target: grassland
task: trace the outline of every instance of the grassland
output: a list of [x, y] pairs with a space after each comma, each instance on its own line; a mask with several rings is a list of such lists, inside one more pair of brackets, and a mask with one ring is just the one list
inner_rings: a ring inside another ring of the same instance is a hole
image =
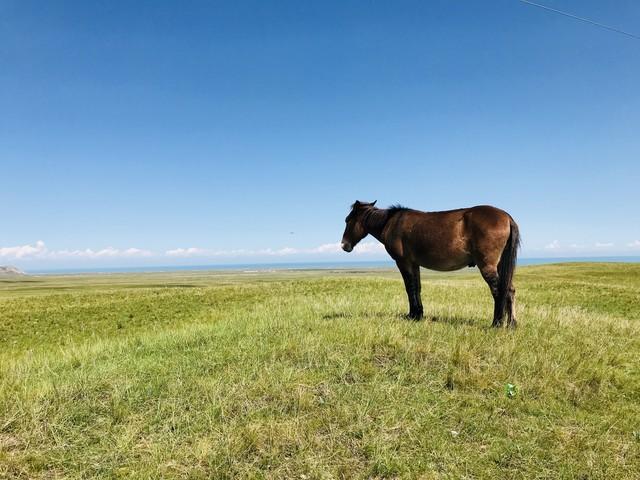
[[[427, 273], [422, 279], [427, 321], [405, 321], [405, 295], [396, 272], [189, 273], [15, 278], [0, 280], [0, 477], [13, 478], [532, 478], [640, 478], [640, 264], [573, 264], [520, 268], [517, 275], [519, 330], [511, 331], [490, 329], [491, 298], [477, 272], [449, 275]], [[515, 384], [515, 395], [507, 395], [506, 384]]]

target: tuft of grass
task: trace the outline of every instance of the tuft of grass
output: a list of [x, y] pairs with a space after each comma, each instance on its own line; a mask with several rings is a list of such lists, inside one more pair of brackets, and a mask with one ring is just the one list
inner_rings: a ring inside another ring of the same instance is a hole
[[[23, 283], [0, 284], [0, 478], [344, 478], [636, 478], [640, 467], [640, 373], [637, 360], [640, 355], [640, 265], [575, 264], [520, 268], [517, 273], [519, 328], [515, 331], [490, 329], [492, 302], [479, 274], [425, 275], [422, 289], [427, 322], [404, 321], [406, 302], [401, 280], [396, 272], [221, 274], [194, 273], [40, 278]], [[507, 395], [506, 384], [514, 384], [516, 395]]]

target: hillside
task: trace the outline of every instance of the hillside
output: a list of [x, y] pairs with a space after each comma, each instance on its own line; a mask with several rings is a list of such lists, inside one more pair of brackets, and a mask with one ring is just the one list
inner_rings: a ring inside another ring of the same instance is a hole
[[16, 267], [10, 266], [0, 266], [0, 276], [8, 276], [25, 275], [25, 273], [21, 270]]

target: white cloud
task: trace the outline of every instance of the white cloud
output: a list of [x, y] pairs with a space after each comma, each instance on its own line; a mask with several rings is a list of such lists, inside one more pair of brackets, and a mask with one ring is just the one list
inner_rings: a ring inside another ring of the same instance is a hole
[[[353, 252], [357, 254], [366, 254], [385, 253], [386, 251], [382, 243], [378, 242], [362, 242], [355, 247]], [[341, 244], [338, 242], [334, 243], [329, 243], [304, 251], [306, 253], [317, 253], [321, 254], [326, 253], [338, 253], [342, 252]]]
[[[164, 255], [170, 257], [184, 258], [209, 257], [229, 257], [245, 255], [253, 255], [260, 252], [260, 251], [255, 251], [242, 249], [228, 250], [215, 250], [196, 247], [190, 247], [188, 248], [178, 248], [165, 251]], [[267, 252], [273, 252], [271, 249], [261, 251], [263, 253], [268, 254]]]
[[86, 249], [82, 250], [49, 250], [43, 241], [39, 241], [32, 245], [27, 245], [12, 247], [6, 247], [0, 248], [0, 258], [11, 259], [27, 259], [31, 258], [48, 259], [58, 259], [81, 258], [97, 259], [104, 258], [127, 258], [148, 257], [153, 255], [151, 251], [136, 248], [120, 249], [109, 247], [99, 250]]
[[149, 257], [153, 255], [151, 251], [136, 248], [118, 249], [112, 247], [109, 247], [99, 250], [86, 249], [82, 250], [67, 250], [49, 251], [46, 257], [55, 259], [64, 258], [87, 258], [91, 259], [110, 258], [126, 258]]
[[361, 254], [366, 254], [385, 253], [386, 251], [383, 244], [378, 242], [367, 242], [365, 243], [361, 243], [357, 245], [354, 249], [354, 253]]
[[640, 248], [640, 240], [636, 240], [627, 244], [628, 247], [635, 248]]
[[269, 248], [256, 250], [245, 249], [223, 250], [216, 250], [193, 247], [188, 248], [178, 248], [166, 251], [164, 255], [171, 257], [191, 258], [196, 257], [227, 257], [250, 256], [284, 256], [293, 255], [301, 253], [305, 253], [305, 251], [291, 247], [285, 247], [278, 249]]
[[289, 247], [284, 247], [284, 248], [277, 250], [272, 254], [280, 256], [283, 255], [291, 255], [299, 253], [299, 250]]
[[[250, 257], [283, 257], [307, 255], [306, 256], [346, 255], [338, 242], [322, 244], [312, 248], [298, 248], [287, 246], [280, 248], [215, 250], [197, 247], [190, 247], [170, 249], [158, 254], [148, 250], [137, 248], [129, 248], [121, 249], [110, 246], [102, 249], [70, 249], [50, 250], [42, 240], [33, 244], [10, 247], [0, 247], [0, 259], [15, 260], [35, 259], [46, 260], [98, 260], [131, 259], [148, 257], [193, 258], [227, 258]], [[354, 249], [354, 255], [378, 255], [386, 253], [384, 247], [379, 241], [360, 242]]]
[[544, 248], [547, 250], [556, 250], [561, 248], [560, 242], [557, 240], [553, 240], [551, 243], [547, 244]]
[[[278, 249], [269, 248], [256, 250], [246, 249], [224, 250], [215, 250], [196, 247], [182, 248], [178, 248], [165, 251], [165, 256], [181, 258], [231, 257], [248, 256], [289, 256], [305, 254], [320, 255], [342, 253], [340, 243], [331, 243], [323, 244], [317, 247], [304, 249], [289, 247], [285, 247]], [[359, 254], [370, 254], [385, 253], [384, 246], [378, 242], [364, 242], [355, 246], [354, 253]]]
[[148, 250], [134, 248], [131, 248], [124, 250], [123, 253], [126, 256], [140, 256], [147, 257], [152, 256], [152, 252]]
[[280, 249], [275, 250], [270, 248], [258, 250], [257, 251], [253, 250], [246, 250], [242, 252], [247, 255], [257, 255], [278, 256], [282, 256], [293, 255], [301, 252], [299, 250], [291, 247], [285, 247]]
[[341, 247], [340, 242], [334, 242], [336, 243], [331, 243], [323, 244], [317, 247], [310, 250], [310, 253], [338, 253], [342, 250]]
[[0, 257], [4, 258], [17, 259], [32, 257], [37, 256], [41, 256], [47, 253], [47, 249], [43, 241], [38, 241], [33, 245], [26, 245], [11, 247], [0, 247]]
[[596, 242], [595, 245], [596, 248], [606, 248], [613, 247], [614, 245], [614, 243], [610, 242], [606, 242], [604, 243], [600, 242]]
[[205, 256], [208, 251], [204, 249], [192, 247], [190, 248], [179, 248], [171, 250], [166, 251], [165, 254], [166, 256], [175, 257], [182, 257]]

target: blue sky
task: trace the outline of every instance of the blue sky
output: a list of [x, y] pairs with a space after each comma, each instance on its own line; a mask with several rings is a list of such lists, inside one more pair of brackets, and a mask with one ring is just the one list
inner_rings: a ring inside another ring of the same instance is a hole
[[[337, 250], [348, 208], [355, 199], [402, 204], [424, 210], [439, 210], [491, 203], [508, 211], [518, 220], [524, 239], [522, 257], [606, 255], [640, 255], [640, 134], [640, 41], [511, 0], [406, 2], [343, 1], [123, 2], [40, 2], [0, 0], [0, 263], [25, 267], [253, 262], [384, 258], [370, 238], [359, 254], [350, 256]], [[547, 5], [640, 34], [640, 3], [633, 1], [544, 0]]]

